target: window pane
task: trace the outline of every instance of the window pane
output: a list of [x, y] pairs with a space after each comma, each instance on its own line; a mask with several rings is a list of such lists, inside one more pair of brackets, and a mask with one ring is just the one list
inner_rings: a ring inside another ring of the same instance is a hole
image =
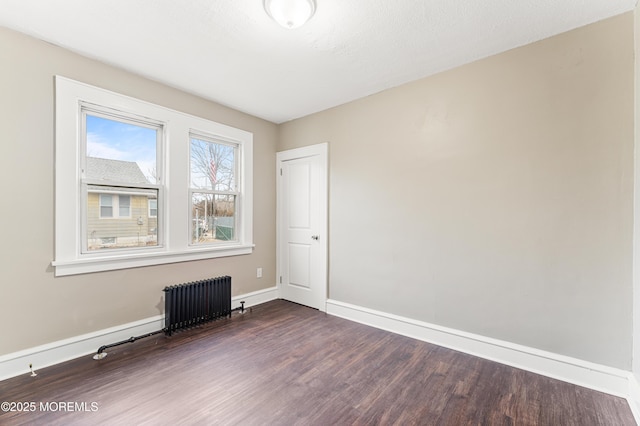
[[149, 204], [149, 217], [157, 217], [157, 199], [150, 199], [148, 200]]
[[191, 140], [191, 184], [193, 188], [221, 191], [236, 191], [235, 164], [236, 147], [229, 145], [208, 141], [192, 137]]
[[236, 231], [235, 209], [236, 209], [236, 195], [229, 195], [198, 193], [192, 193], [192, 235], [191, 242], [194, 244], [203, 244], [237, 240]]
[[147, 127], [86, 114], [86, 151], [87, 155], [86, 178], [94, 180], [104, 180], [136, 184], [157, 183], [156, 171], [157, 133], [159, 129]]
[[119, 217], [121, 218], [126, 217], [130, 217], [131, 216], [130, 211], [130, 207], [131, 197], [128, 195], [120, 195], [119, 198]]
[[84, 178], [88, 180], [85, 224], [86, 234], [86, 247], [88, 251], [119, 248], [158, 246], [157, 212], [157, 202], [154, 211], [150, 210], [149, 199], [157, 200], [158, 190], [148, 188], [149, 184], [159, 184], [156, 171], [157, 145], [162, 128], [151, 123], [147, 124], [137, 122], [135, 118], [106, 117], [99, 113], [84, 110], [86, 154]]
[[[87, 194], [87, 230], [86, 243], [88, 251], [120, 248], [149, 247], [158, 245], [157, 231], [158, 221], [157, 214], [153, 217], [149, 215], [149, 200], [157, 202], [158, 190], [131, 188], [122, 188], [94, 185], [90, 185]], [[114, 198], [118, 201], [117, 216], [113, 215], [113, 204]], [[110, 209], [109, 215], [105, 216], [105, 209]], [[103, 193], [106, 191], [113, 191], [113, 193]], [[117, 192], [128, 192], [123, 194]]]
[[100, 217], [109, 218], [113, 217], [113, 209], [112, 204], [113, 200], [112, 195], [108, 194], [100, 194]]

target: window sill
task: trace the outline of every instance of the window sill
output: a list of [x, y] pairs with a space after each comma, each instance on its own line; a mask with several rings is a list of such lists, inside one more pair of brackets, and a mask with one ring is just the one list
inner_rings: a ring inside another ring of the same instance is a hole
[[133, 254], [129, 253], [121, 255], [96, 257], [92, 256], [80, 259], [68, 260], [54, 260], [51, 264], [55, 269], [55, 277], [64, 276], [139, 267], [206, 259], [251, 254], [255, 245], [250, 244], [248, 245], [233, 245], [222, 247], [210, 248], [212, 247], [194, 249], [180, 252], [171, 252], [139, 253]]

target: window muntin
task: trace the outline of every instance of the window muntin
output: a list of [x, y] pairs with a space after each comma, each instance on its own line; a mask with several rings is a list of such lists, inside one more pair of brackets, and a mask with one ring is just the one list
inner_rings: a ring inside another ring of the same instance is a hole
[[239, 206], [238, 175], [238, 144], [202, 135], [192, 133], [190, 138], [191, 214], [191, 244], [195, 245], [206, 244], [210, 245], [221, 244], [238, 241], [236, 226]]

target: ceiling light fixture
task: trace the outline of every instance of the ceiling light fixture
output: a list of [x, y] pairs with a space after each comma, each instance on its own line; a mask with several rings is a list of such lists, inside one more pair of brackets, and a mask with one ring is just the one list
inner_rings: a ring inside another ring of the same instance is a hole
[[268, 15], [275, 21], [282, 26], [288, 29], [292, 29], [300, 27], [312, 17], [316, 10], [315, 0], [264, 0], [264, 7]]

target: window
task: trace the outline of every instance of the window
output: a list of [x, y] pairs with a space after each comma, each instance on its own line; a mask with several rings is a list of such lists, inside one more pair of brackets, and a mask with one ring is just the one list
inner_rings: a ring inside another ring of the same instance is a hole
[[[82, 186], [86, 199], [85, 207], [82, 212], [82, 222], [85, 238], [82, 242], [83, 253], [104, 250], [146, 248], [158, 245], [157, 221], [153, 220], [148, 216], [147, 201], [150, 196], [157, 197], [161, 187], [156, 179], [158, 158], [164, 135], [164, 127], [162, 123], [128, 113], [86, 103], [80, 103], [82, 125], [81, 168]], [[103, 241], [108, 237], [108, 244]]]
[[236, 221], [236, 200], [239, 194], [237, 188], [237, 155], [238, 145], [210, 137], [192, 134], [190, 138], [191, 151], [190, 156], [191, 191], [191, 221], [192, 225], [191, 244], [213, 244], [225, 241], [236, 241], [235, 225]]
[[131, 196], [127, 195], [120, 195], [118, 196], [119, 204], [119, 218], [130, 218], [131, 216]]
[[100, 218], [114, 218], [113, 211], [113, 196], [109, 194], [100, 194]]
[[[114, 218], [123, 219], [131, 218], [131, 195], [99, 194], [99, 217], [102, 219]], [[93, 202], [89, 201], [88, 206], [88, 210], [91, 210]], [[118, 214], [114, 214], [114, 208], [117, 213]]]
[[148, 216], [151, 218], [157, 218], [157, 199], [148, 199]]
[[251, 133], [56, 76], [56, 259], [52, 262], [57, 276], [225, 256], [248, 254], [252, 253], [252, 137]]

